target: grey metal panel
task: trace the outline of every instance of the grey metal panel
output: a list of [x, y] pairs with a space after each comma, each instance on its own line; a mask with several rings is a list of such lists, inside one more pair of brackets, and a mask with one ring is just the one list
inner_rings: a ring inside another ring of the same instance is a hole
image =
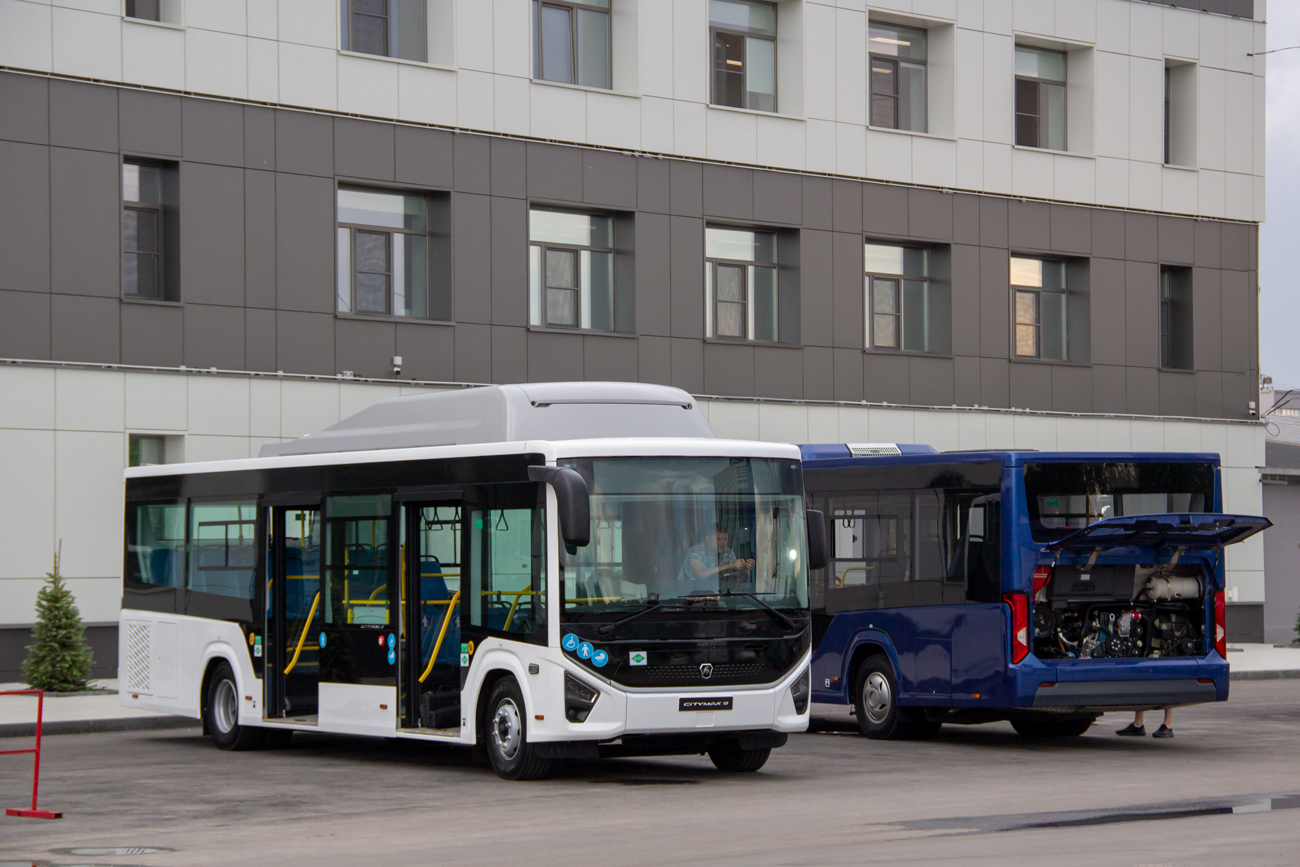
[[402, 375], [428, 381], [455, 381], [455, 349], [456, 329], [448, 326], [436, 326], [421, 324], [400, 323], [396, 324], [396, 354], [403, 358]]
[[51, 358], [51, 297], [48, 292], [25, 292], [0, 290], [0, 357], [44, 360]]
[[1248, 417], [1248, 402], [1259, 402], [1259, 385], [1257, 372], [1243, 373], [1224, 372], [1222, 376], [1223, 398], [1222, 417], [1229, 418], [1243, 419]]
[[954, 359], [923, 356], [910, 356], [908, 359], [909, 371], [908, 379], [910, 391], [909, 402], [920, 405], [949, 406], [955, 402]]
[[400, 183], [408, 183], [434, 187], [451, 188], [453, 184], [454, 170], [454, 134], [444, 131], [397, 125], [394, 132], [395, 168], [395, 180]]
[[980, 351], [984, 357], [1008, 358], [1012, 351], [1010, 339], [1010, 315], [1009, 256], [1005, 250], [986, 247], [980, 247]]
[[115, 152], [119, 151], [118, 130], [118, 90], [112, 87], [84, 84], [55, 79], [49, 81], [49, 140], [51, 145]]
[[1125, 363], [1127, 346], [1125, 314], [1127, 293], [1125, 264], [1122, 260], [1095, 258], [1090, 260], [1091, 332], [1092, 359], [1121, 364]]
[[1092, 368], [1067, 365], [1052, 365], [1052, 409], [1069, 412], [1091, 412], [1093, 408], [1094, 381]]
[[1221, 319], [1222, 329], [1221, 346], [1222, 368], [1223, 372], [1248, 373], [1255, 358], [1251, 351], [1251, 331], [1257, 327], [1257, 322], [1250, 317], [1250, 297], [1251, 289], [1245, 272], [1221, 270]]
[[800, 232], [796, 230], [783, 230], [778, 233], [778, 260], [777, 339], [784, 344], [797, 345], [801, 344], [801, 301], [800, 288], [802, 271], [800, 260]]
[[276, 145], [276, 112], [272, 109], [253, 106], [243, 106], [243, 134], [244, 164], [246, 168], [273, 171], [276, 167], [275, 149]]
[[380, 378], [393, 377], [392, 357], [399, 354], [396, 350], [396, 326], [394, 322], [385, 320], [366, 320], [347, 318], [337, 318], [335, 324], [334, 369], [339, 372], [350, 370], [357, 376]]
[[[582, 337], [583, 345], [582, 359], [584, 379], [591, 381], [611, 381], [634, 382], [638, 381], [638, 355], [637, 342], [631, 339], [593, 334], [587, 334]], [[532, 358], [530, 350], [530, 363]]]
[[813, 176], [802, 176], [802, 208], [804, 229], [812, 229], [831, 230], [833, 226], [833, 183], [831, 179]]
[[980, 196], [958, 194], [953, 196], [953, 226], [952, 241], [957, 244], [978, 245], [980, 241]]
[[117, 154], [58, 148], [50, 148], [50, 220], [51, 290], [59, 293], [116, 297], [120, 294], [120, 164]]
[[670, 212], [670, 163], [664, 160], [642, 157], [637, 159], [637, 207], [639, 211], [666, 214]]
[[748, 396], [755, 394], [755, 368], [754, 349], [752, 345], [709, 342], [704, 345], [704, 389], [706, 393], [730, 396]]
[[1222, 350], [1223, 328], [1221, 313], [1222, 303], [1221, 271], [1213, 268], [1194, 268], [1192, 274], [1193, 344], [1194, 369], [1212, 371], [1222, 370]]
[[[635, 334], [637, 330], [637, 299], [636, 218], [633, 212], [617, 213], [613, 219], [614, 241], [614, 330], [626, 334]], [[665, 243], [662, 250], [668, 249]]]
[[1198, 416], [1208, 418], [1221, 417], [1223, 413], [1223, 375], [1217, 371], [1197, 371], [1195, 375], [1197, 401], [1196, 406]]
[[486, 383], [492, 381], [492, 333], [489, 325], [459, 323], [455, 327], [455, 381]]
[[1195, 416], [1197, 403], [1195, 374], [1188, 372], [1160, 371], [1159, 376], [1159, 405], [1161, 414], [1176, 416]]
[[1191, 265], [1195, 258], [1195, 231], [1196, 221], [1191, 219], [1162, 216], [1158, 218], [1158, 256], [1160, 262], [1165, 263]]
[[862, 216], [861, 231], [869, 235], [906, 236], [909, 221], [908, 206], [908, 191], [906, 187], [875, 184], [863, 184], [861, 188], [862, 202]]
[[185, 98], [181, 101], [181, 137], [184, 159], [191, 161], [244, 167], [245, 138], [244, 108], [238, 104], [212, 100]]
[[883, 401], [902, 404], [910, 402], [912, 390], [910, 380], [911, 369], [909, 357], [898, 354], [869, 352], [862, 354], [861, 361], [864, 373], [863, 399], [874, 402]]
[[834, 367], [833, 391], [835, 400], [848, 401], [862, 401], [864, 392], [863, 381], [864, 368], [863, 353], [861, 349], [847, 348], [835, 348], [833, 361]]
[[[490, 146], [491, 174], [491, 195], [523, 198], [529, 195], [528, 176], [531, 165], [531, 152], [534, 145], [527, 145], [519, 141], [503, 139], [492, 139]], [[580, 166], [580, 156], [573, 148], [566, 149], [566, 155], [575, 167]], [[580, 182], [575, 196], [569, 197], [572, 201], [581, 201]]]
[[490, 139], [485, 137], [458, 133], [454, 137], [453, 153], [454, 159], [454, 187], [457, 191], [486, 194], [491, 192], [491, 168]]
[[865, 345], [863, 302], [864, 296], [863, 246], [860, 236], [837, 232], [832, 234], [833, 291], [834, 303], [833, 345], [837, 347], [850, 348], [860, 351]]
[[698, 163], [673, 160], [669, 164], [669, 201], [670, 213], [677, 216], [703, 217], [702, 196], [703, 192], [702, 167]]
[[701, 340], [677, 338], [671, 339], [670, 360], [672, 385], [692, 393], [702, 393], [704, 389], [704, 344]]
[[335, 317], [332, 313], [313, 313], [283, 310], [276, 314], [276, 339], [277, 369], [289, 373], [334, 375], [338, 372], [335, 368], [334, 335]]
[[1066, 267], [1068, 294], [1067, 292], [1067, 357], [1071, 362], [1085, 364], [1091, 362], [1091, 331], [1090, 260], [1083, 257], [1067, 260]]
[[1159, 390], [1158, 371], [1153, 368], [1134, 367], [1130, 366], [1126, 370], [1126, 411], [1130, 413], [1155, 415], [1159, 413]]
[[1033, 703], [1033, 707], [1127, 707], [1142, 705], [1152, 708], [1215, 701], [1217, 697], [1215, 684], [1202, 683], [1195, 679], [1116, 681], [1061, 681], [1048, 688], [1038, 688]]
[[182, 167], [182, 188], [181, 217], [185, 225], [180, 237], [181, 277], [185, 302], [242, 306], [245, 302], [244, 280], [245, 276], [244, 247], [246, 226], [244, 216], [244, 169], [198, 163], [185, 163]]
[[[238, 306], [221, 306], [187, 303], [184, 308], [183, 351], [183, 363], [188, 367], [234, 370], [243, 369], [246, 361], [246, 323], [245, 310]], [[125, 361], [130, 347], [125, 331], [128, 311], [140, 305], [123, 305], [123, 356]]]
[[662, 214], [639, 212], [635, 220], [635, 255], [636, 329], [642, 334], [668, 335], [670, 331], [670, 282], [671, 278], [670, 241], [670, 218]]
[[753, 171], [753, 213], [754, 219], [762, 222], [798, 225], [802, 222], [802, 180], [798, 174], [785, 172]]
[[0, 140], [5, 140], [44, 144], [49, 143], [49, 80], [43, 77], [0, 73], [0, 105], [4, 106], [4, 111], [0, 113]]
[[576, 331], [569, 333], [554, 333], [533, 331], [526, 334], [527, 348], [527, 381], [536, 382], [580, 381], [584, 379], [583, 335]]
[[277, 308], [285, 310], [333, 312], [335, 308], [335, 187], [332, 179], [281, 173], [276, 174], [276, 266]]
[[276, 311], [250, 308], [244, 308], [245, 356], [243, 369], [255, 371], [274, 371], [279, 369], [276, 353]]
[[802, 351], [803, 359], [803, 389], [802, 398], [810, 400], [834, 400], [834, 349], [817, 346], [805, 346]]
[[1125, 259], [1125, 216], [1123, 212], [1095, 208], [1092, 212], [1092, 256], [1116, 259]]
[[1125, 213], [1125, 258], [1131, 261], [1153, 262], [1158, 260], [1158, 241], [1157, 218], [1150, 214]]
[[953, 210], [954, 198], [952, 194], [932, 190], [912, 189], [909, 192], [909, 217], [908, 230], [911, 237], [937, 241], [951, 241], [953, 236]]
[[[860, 182], [837, 179], [832, 181], [832, 228], [836, 231], [858, 234], [862, 232], [864, 227], [864, 186]], [[907, 212], [898, 214], [889, 231], [893, 233], [902, 234], [906, 232], [907, 220]]]
[[1128, 365], [1153, 368], [1159, 366], [1159, 271], [1156, 265], [1143, 262], [1130, 261], [1125, 263], [1126, 285], [1125, 326], [1126, 332], [1126, 349], [1125, 360]]
[[1092, 247], [1092, 218], [1091, 209], [1053, 204], [1051, 208], [1051, 247], [1053, 251], [1086, 255], [1090, 254]]
[[452, 195], [451, 207], [452, 221], [454, 314], [457, 322], [486, 323], [491, 322], [492, 280], [492, 200], [486, 196], [456, 193]]
[[[1009, 407], [1009, 372], [1010, 362], [1005, 358], [997, 358], [983, 357], [980, 363], [980, 403], [985, 406], [1002, 407]], [[989, 442], [988, 447], [1009, 447], [1012, 443], [997, 443]]]
[[119, 124], [119, 137], [120, 147], [123, 151], [173, 157], [181, 157], [182, 150], [181, 97], [126, 89], [121, 89], [118, 94]]
[[492, 303], [491, 320], [494, 325], [526, 326], [529, 320], [528, 306], [528, 210], [524, 200], [494, 196], [491, 205], [491, 265]]
[[[51, 202], [49, 148], [39, 145], [0, 141], [0, 219], [0, 289], [17, 290], [28, 292], [48, 292], [50, 288], [50, 206]], [[0, 77], [1, 82], [13, 76]], [[45, 342], [48, 348], [48, 330]]]
[[276, 176], [270, 172], [246, 170], [243, 181], [244, 205], [244, 273], [245, 303], [251, 307], [274, 308], [276, 304]]
[[803, 397], [803, 350], [796, 347], [779, 347], [767, 345], [755, 345], [753, 352], [753, 363], [755, 394], [761, 397], [788, 399], [799, 399]]
[[834, 330], [834, 307], [832, 253], [832, 232], [804, 229], [800, 234], [800, 322], [803, 345], [833, 346]]
[[1052, 410], [1052, 365], [1040, 362], [1019, 361], [1009, 364], [1009, 392], [1010, 406], [1040, 410]]
[[980, 246], [1006, 247], [1008, 243], [1009, 220], [1007, 200], [993, 197], [980, 197]]
[[1093, 411], [1104, 413], [1123, 413], [1127, 411], [1127, 393], [1126, 370], [1122, 365], [1093, 365]]
[[969, 356], [954, 356], [954, 389], [953, 402], [960, 406], [973, 406], [981, 403], [981, 358]]
[[581, 152], [583, 159], [583, 178], [582, 187], [584, 200], [588, 203], [627, 210], [636, 209], [638, 187], [637, 172], [637, 159], [627, 155], [588, 149]]
[[98, 298], [57, 294], [50, 297], [51, 357], [62, 361], [103, 362], [120, 363], [120, 318], [118, 309], [122, 303], [116, 298]]
[[1256, 265], [1251, 256], [1251, 233], [1256, 230], [1251, 226], [1237, 223], [1221, 223], [1222, 265], [1224, 269], [1243, 271], [1252, 269]]
[[980, 312], [981, 305], [980, 248], [972, 246], [954, 244], [950, 249], [949, 262], [951, 276], [950, 287], [950, 314], [951, 350], [955, 355], [979, 356], [981, 343]]
[[1222, 267], [1221, 224], [1215, 221], [1197, 221], [1195, 232], [1195, 259], [1194, 263], [1197, 267], [1216, 268]]
[[704, 337], [704, 265], [703, 220], [673, 215], [670, 225], [671, 289], [670, 303], [671, 329], [672, 337]]
[[753, 172], [748, 169], [710, 164], [703, 167], [702, 181], [703, 185], [703, 212], [706, 216], [726, 219], [753, 220]]
[[952, 303], [951, 299], [952, 261], [950, 245], [933, 245], [930, 251], [930, 273], [932, 278], [929, 301], [929, 349], [930, 353], [948, 354], [952, 353]]
[[492, 374], [490, 382], [524, 382], [527, 378], [527, 365], [528, 349], [526, 328], [495, 325], [492, 328]]
[[1020, 201], [1013, 200], [1008, 202], [1008, 244], [1013, 251], [1048, 251], [1052, 250], [1051, 235], [1051, 206], [1042, 202]]
[[331, 177], [334, 175], [333, 132], [333, 119], [327, 116], [280, 109], [275, 114], [276, 171]]
[[335, 118], [333, 131], [334, 143], [334, 173], [340, 176], [391, 181], [395, 179], [395, 149], [393, 125], [345, 118]]
[[642, 382], [664, 384], [672, 384], [672, 342], [669, 338], [660, 336], [649, 336], [642, 334], [636, 342], [638, 379]]

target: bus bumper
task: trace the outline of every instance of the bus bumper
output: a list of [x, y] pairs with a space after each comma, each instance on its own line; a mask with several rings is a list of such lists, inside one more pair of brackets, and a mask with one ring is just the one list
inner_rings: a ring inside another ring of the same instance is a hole
[[1032, 676], [1017, 678], [1017, 706], [1041, 709], [1118, 710], [1141, 709], [1221, 701], [1228, 698], [1228, 664], [1215, 653], [1203, 658], [1183, 658], [1081, 661], [1045, 666], [1048, 670], [1055, 669], [1055, 677], [1043, 677], [1044, 669], [1039, 667]]

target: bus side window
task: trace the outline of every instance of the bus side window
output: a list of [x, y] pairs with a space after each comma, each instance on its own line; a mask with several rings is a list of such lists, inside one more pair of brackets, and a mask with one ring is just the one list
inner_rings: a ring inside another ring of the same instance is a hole
[[972, 502], [968, 512], [966, 525], [965, 556], [966, 597], [968, 602], [996, 602], [1000, 600], [1000, 499], [996, 497], [982, 497]]
[[131, 585], [157, 587], [184, 587], [185, 544], [186, 540], [186, 507], [184, 503], [140, 504], [128, 510], [127, 535], [126, 582]]

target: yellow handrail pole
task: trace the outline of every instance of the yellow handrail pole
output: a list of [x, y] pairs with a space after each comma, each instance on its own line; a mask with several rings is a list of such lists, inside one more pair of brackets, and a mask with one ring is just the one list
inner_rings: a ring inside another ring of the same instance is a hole
[[303, 649], [307, 633], [311, 627], [320, 597], [320, 592], [318, 591], [315, 597], [304, 626], [291, 661], [285, 668], [284, 673], [286, 675], [292, 671], [296, 664]]
[[460, 591], [456, 591], [451, 599], [427, 667], [418, 679], [418, 683], [423, 683], [432, 671], [442, 644], [444, 640], [450, 620], [460, 596]]
[[508, 630], [512, 621], [513, 617], [522, 595], [534, 595], [540, 592], [532, 589], [525, 589], [516, 591], [487, 591], [493, 593], [499, 593], [502, 595], [514, 594], [514, 601], [510, 609], [506, 620], [502, 628]]

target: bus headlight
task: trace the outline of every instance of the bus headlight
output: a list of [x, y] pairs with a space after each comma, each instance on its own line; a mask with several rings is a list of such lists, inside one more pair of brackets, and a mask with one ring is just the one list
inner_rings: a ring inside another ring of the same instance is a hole
[[811, 679], [810, 667], [808, 668], [790, 685], [790, 692], [796, 712], [801, 715], [807, 711], [810, 699]]
[[580, 723], [585, 722], [600, 695], [599, 690], [589, 686], [566, 671], [565, 676], [565, 703], [566, 719], [572, 723]]

